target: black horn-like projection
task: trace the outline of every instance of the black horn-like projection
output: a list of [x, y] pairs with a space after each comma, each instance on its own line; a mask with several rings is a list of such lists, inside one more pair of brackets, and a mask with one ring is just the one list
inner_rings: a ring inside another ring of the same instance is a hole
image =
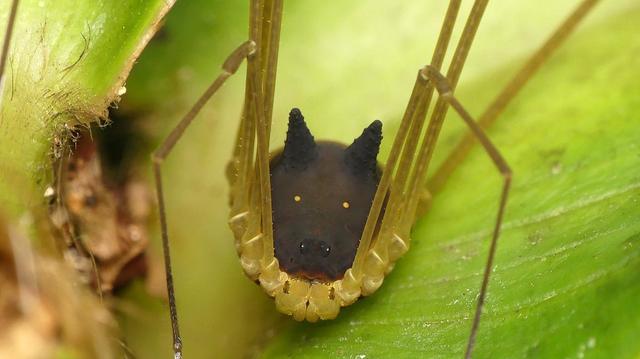
[[290, 111], [289, 118], [287, 135], [283, 152], [283, 163], [287, 169], [304, 170], [317, 156], [316, 144], [313, 136], [305, 123], [304, 118], [301, 112], [298, 108], [294, 108]]
[[377, 172], [377, 157], [382, 139], [382, 122], [378, 120], [374, 120], [368, 127], [364, 129], [363, 133], [345, 150], [345, 161], [355, 174], [370, 174], [375, 176]]

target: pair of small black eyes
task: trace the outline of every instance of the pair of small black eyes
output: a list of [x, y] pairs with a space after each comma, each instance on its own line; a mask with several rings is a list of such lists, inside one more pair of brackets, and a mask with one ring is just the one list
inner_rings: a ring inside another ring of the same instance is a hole
[[[312, 252], [312, 246], [315, 244], [308, 240], [304, 240], [300, 243], [299, 247], [301, 255], [306, 255]], [[323, 241], [320, 241], [318, 245], [320, 250], [320, 254], [324, 257], [328, 257], [331, 251], [331, 247]]]

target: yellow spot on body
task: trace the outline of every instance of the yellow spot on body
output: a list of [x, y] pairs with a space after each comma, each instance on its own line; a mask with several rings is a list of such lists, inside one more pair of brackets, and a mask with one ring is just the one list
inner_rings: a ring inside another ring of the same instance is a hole
[[297, 195], [294, 196], [294, 201], [296, 202], [300, 202], [301, 200], [301, 196]]
[[350, 207], [350, 206], [349, 202], [346, 201], [342, 203], [342, 206], [346, 209]]

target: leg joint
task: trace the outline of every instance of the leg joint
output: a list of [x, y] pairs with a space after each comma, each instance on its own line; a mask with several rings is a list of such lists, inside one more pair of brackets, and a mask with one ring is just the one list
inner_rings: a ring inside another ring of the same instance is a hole
[[440, 96], [449, 98], [453, 96], [453, 91], [447, 79], [440, 72], [437, 68], [431, 65], [428, 65], [423, 68], [420, 71], [421, 76], [425, 79], [433, 83], [437, 90]]
[[155, 152], [154, 151], [151, 155], [151, 159], [153, 164], [155, 165], [159, 165], [161, 164], [163, 159]]
[[248, 40], [242, 44], [231, 53], [228, 57], [223, 64], [222, 69], [229, 74], [233, 74], [237, 71], [244, 59], [252, 55], [256, 52], [257, 47], [256, 43], [252, 40]]

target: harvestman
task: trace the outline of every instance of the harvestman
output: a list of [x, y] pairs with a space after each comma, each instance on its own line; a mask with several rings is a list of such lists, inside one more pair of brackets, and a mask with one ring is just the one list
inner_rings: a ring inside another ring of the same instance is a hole
[[[315, 142], [298, 108], [291, 111], [285, 148], [270, 155], [269, 144], [283, 0], [251, 0], [249, 40], [235, 49], [223, 64], [221, 73], [152, 155], [158, 199], [175, 357], [182, 357], [182, 343], [178, 323], [161, 175], [161, 164], [201, 109], [231, 75], [247, 60], [245, 100], [233, 156], [228, 168], [231, 199], [230, 224], [242, 266], [247, 276], [261, 285], [268, 295], [274, 297], [278, 310], [299, 320], [335, 319], [341, 307], [352, 304], [361, 296], [370, 295], [378, 289], [398, 258], [408, 250], [411, 230], [425, 191], [424, 179], [447, 110], [450, 105], [471, 130], [428, 184], [436, 191], [469, 151], [475, 140], [479, 141], [503, 177], [503, 188], [465, 356], [469, 359], [473, 351], [513, 172], [481, 128], [491, 125], [502, 111], [540, 66], [567, 37], [598, 0], [584, 0], [522, 68], [476, 123], [453, 94], [488, 0], [476, 0], [467, 20], [445, 76], [441, 69], [460, 6], [460, 0], [450, 0], [430, 65], [419, 70], [408, 104], [384, 167], [378, 166], [376, 158], [381, 137], [381, 122], [373, 122], [350, 147], [328, 142]], [[297, 221], [304, 221], [312, 227], [314, 222], [332, 221], [356, 229], [357, 237], [346, 250], [336, 251], [343, 243], [331, 237], [332, 228], [304, 232], [283, 230], [286, 225], [296, 225]], [[369, 200], [362, 219], [322, 212], [339, 208], [355, 211], [358, 198], [348, 198], [352, 193], [338, 190], [325, 196], [317, 195], [318, 188], [341, 187], [344, 182], [352, 189], [364, 183], [371, 189], [359, 195]], [[334, 170], [342, 185], [314, 183], [314, 188], [296, 186], [294, 180], [287, 181], [286, 176], [306, 176], [314, 170], [314, 177]], [[349, 265], [332, 265], [335, 253], [347, 256]], [[434, 91], [438, 94], [428, 125], [423, 129]], [[320, 201], [321, 196], [335, 200], [330, 204]], [[335, 216], [349, 218], [344, 224]]]

